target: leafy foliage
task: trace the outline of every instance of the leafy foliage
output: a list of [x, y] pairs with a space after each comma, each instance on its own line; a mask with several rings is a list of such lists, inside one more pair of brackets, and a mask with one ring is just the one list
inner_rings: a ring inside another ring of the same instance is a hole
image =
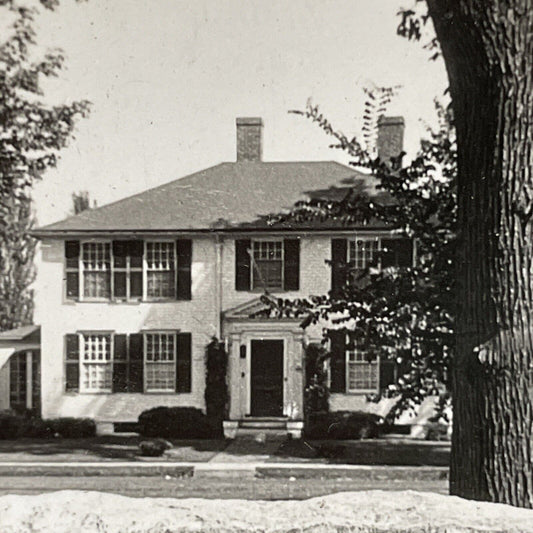
[[225, 349], [225, 344], [214, 337], [206, 348], [206, 386], [205, 391], [206, 413], [207, 417], [219, 428], [219, 432], [222, 433], [222, 423], [226, 416], [227, 406], [229, 395], [227, 385], [227, 375], [228, 355]]
[[[297, 301], [277, 300], [271, 306], [279, 316], [305, 316], [303, 326], [325, 320], [330, 324], [326, 338], [332, 329], [344, 329], [354, 343], [362, 341], [370, 361], [377, 357], [396, 360], [402, 372], [397, 384], [381, 393], [401, 395], [395, 409], [400, 411], [419, 403], [428, 395], [441, 391], [448, 381], [448, 368], [453, 348], [454, 312], [454, 259], [456, 212], [456, 160], [455, 139], [450, 110], [436, 103], [441, 125], [436, 131], [428, 131], [428, 138], [422, 141], [418, 156], [406, 167], [372, 157], [367, 147], [355, 139], [349, 140], [334, 128], [320, 112], [319, 107], [308, 104], [307, 108], [299, 113], [318, 125], [336, 140], [334, 148], [341, 148], [352, 157], [354, 166], [363, 167], [375, 176], [377, 190], [385, 193], [373, 199], [350, 190], [341, 201], [315, 199], [297, 204], [291, 213], [272, 218], [274, 224], [291, 221], [332, 220], [348, 225], [363, 225], [371, 220], [380, 220], [389, 228], [416, 240], [417, 261], [414, 267], [389, 267], [380, 271], [369, 269], [353, 283], [346, 285], [340, 294], [313, 297]], [[272, 302], [272, 297], [265, 296], [264, 300]], [[381, 395], [372, 397], [377, 401]]]
[[305, 354], [305, 377], [306, 381], [304, 395], [304, 414], [308, 424], [310, 416], [314, 413], [329, 411], [329, 390], [327, 386], [327, 370], [325, 364], [328, 354], [322, 345], [311, 343], [306, 347]]
[[[13, 0], [4, 0], [0, 5], [0, 9], [12, 23], [4, 41], [0, 43], [0, 277], [0, 329], [10, 329], [32, 321], [32, 294], [30, 288], [33, 278], [33, 260], [35, 245], [29, 234], [33, 224], [31, 204], [31, 188], [35, 180], [41, 178], [45, 170], [56, 165], [59, 151], [65, 146], [72, 135], [77, 118], [84, 116], [88, 113], [89, 105], [84, 101], [60, 105], [49, 105], [43, 99], [42, 79], [57, 76], [64, 63], [63, 54], [58, 50], [50, 51], [38, 58], [35, 28], [35, 19], [38, 12], [37, 7], [28, 7]], [[40, 3], [47, 9], [54, 9], [56, 1], [44, 0]]]

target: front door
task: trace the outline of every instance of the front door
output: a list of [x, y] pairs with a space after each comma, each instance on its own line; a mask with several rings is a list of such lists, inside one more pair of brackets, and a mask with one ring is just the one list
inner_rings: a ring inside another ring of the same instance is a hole
[[251, 416], [283, 416], [283, 340], [251, 340]]

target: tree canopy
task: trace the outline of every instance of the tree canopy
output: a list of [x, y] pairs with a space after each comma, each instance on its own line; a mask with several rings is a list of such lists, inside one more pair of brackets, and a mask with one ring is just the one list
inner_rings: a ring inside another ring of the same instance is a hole
[[[60, 50], [53, 50], [41, 53], [36, 38], [35, 25], [39, 10], [37, 6], [31, 7], [13, 0], [2, 0], [0, 7], [10, 24], [4, 40], [0, 44], [0, 277], [0, 329], [9, 329], [31, 322], [33, 305], [31, 286], [33, 279], [33, 261], [35, 244], [29, 234], [33, 224], [31, 197], [31, 188], [35, 181], [41, 178], [47, 169], [56, 165], [59, 152], [72, 136], [77, 119], [87, 115], [90, 105], [85, 101], [54, 105], [47, 102], [42, 87], [42, 79], [57, 76], [63, 67], [65, 58]], [[53, 9], [58, 3], [53, 0], [42, 0], [41, 5], [47, 9]]]

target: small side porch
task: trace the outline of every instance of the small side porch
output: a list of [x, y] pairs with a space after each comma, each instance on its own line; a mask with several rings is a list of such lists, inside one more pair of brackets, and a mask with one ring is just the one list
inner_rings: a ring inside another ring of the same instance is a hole
[[291, 436], [295, 438], [301, 437], [303, 429], [304, 373], [304, 331], [300, 326], [302, 318], [271, 318], [260, 313], [268, 307], [258, 298], [224, 313], [223, 332], [228, 344], [228, 383], [230, 400], [228, 420], [224, 421], [224, 433], [227, 438], [253, 437], [262, 438]]
[[40, 336], [40, 326], [25, 326], [8, 331], [0, 332], [0, 410], [29, 410], [39, 414], [41, 410], [41, 399]]

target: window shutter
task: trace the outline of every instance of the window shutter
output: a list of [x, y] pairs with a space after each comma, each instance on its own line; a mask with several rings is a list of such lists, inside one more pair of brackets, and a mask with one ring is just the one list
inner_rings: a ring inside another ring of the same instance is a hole
[[128, 253], [130, 257], [130, 268], [142, 268], [142, 263], [144, 251], [144, 242], [141, 240], [135, 240], [133, 241], [128, 241]]
[[331, 382], [330, 391], [333, 393], [342, 393], [346, 392], [346, 332], [333, 330], [329, 332], [329, 334], [331, 341], [331, 353], [330, 362]]
[[331, 291], [334, 295], [338, 295], [345, 285], [346, 281], [347, 250], [347, 239], [332, 239], [331, 244], [332, 244], [331, 257]]
[[396, 383], [396, 364], [395, 360], [390, 358], [386, 359], [381, 358], [379, 362], [379, 389], [383, 391], [387, 389], [389, 385]]
[[[126, 287], [126, 269], [128, 245], [128, 241], [113, 241], [112, 245], [113, 261], [113, 297], [118, 298], [126, 298], [127, 294]], [[121, 271], [115, 270], [116, 269], [121, 269]]]
[[67, 334], [65, 337], [65, 350], [66, 354], [65, 369], [65, 373], [66, 377], [65, 382], [65, 390], [68, 392], [79, 392], [79, 361], [80, 357], [79, 348], [79, 338], [78, 334]]
[[144, 388], [144, 380], [143, 376], [144, 364], [144, 358], [143, 354], [144, 350], [144, 341], [143, 334], [131, 334], [129, 337], [129, 373], [127, 387], [128, 392], [143, 392]]
[[177, 259], [177, 285], [176, 298], [179, 300], [192, 300], [191, 287], [191, 273], [192, 251], [192, 240], [188, 239], [181, 239], [176, 241]]
[[176, 392], [183, 393], [191, 392], [191, 385], [192, 341], [192, 337], [191, 333], [179, 333], [177, 336], [177, 357], [176, 380]]
[[65, 241], [65, 255], [66, 277], [66, 295], [67, 299], [79, 299], [79, 265], [80, 245], [80, 241]]
[[251, 262], [249, 252], [251, 248], [251, 240], [235, 240], [235, 287], [237, 291], [250, 291], [251, 275]]
[[383, 239], [382, 242], [382, 263], [381, 261], [382, 268], [395, 267], [411, 267], [413, 263], [413, 243], [412, 239], [404, 238], [399, 239]]
[[128, 371], [127, 336], [123, 334], [115, 334], [113, 340], [114, 347], [113, 354], [113, 367], [112, 388], [113, 392], [128, 392]]
[[292, 290], [296, 291], [299, 290], [300, 264], [300, 239], [284, 239], [284, 290]]

